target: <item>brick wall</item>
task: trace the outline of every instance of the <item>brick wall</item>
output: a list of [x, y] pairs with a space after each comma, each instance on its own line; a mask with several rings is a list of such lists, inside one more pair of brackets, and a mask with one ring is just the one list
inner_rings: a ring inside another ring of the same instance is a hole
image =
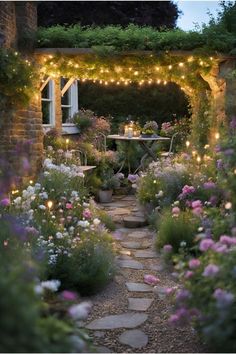
[[[21, 181], [29, 178], [33, 178], [38, 172], [42, 164], [43, 152], [43, 136], [42, 123], [41, 102], [39, 92], [39, 87], [35, 87], [35, 94], [28, 107], [23, 107], [19, 110], [8, 111], [2, 112], [0, 106], [0, 128], [1, 132], [0, 147], [0, 156], [7, 160]], [[9, 2], [5, 1], [0, 3], [0, 39], [4, 37], [3, 47], [10, 48], [19, 49], [20, 41], [24, 38], [25, 34], [30, 35], [30, 31], [33, 36], [37, 26], [37, 10], [36, 3], [32, 2]], [[32, 49], [32, 43], [28, 42], [29, 46], [25, 49]], [[31, 58], [28, 52], [29, 59]]]
[[16, 46], [16, 19], [15, 8], [15, 4], [14, 2], [6, 1], [0, 1], [0, 47], [7, 47], [7, 48]]

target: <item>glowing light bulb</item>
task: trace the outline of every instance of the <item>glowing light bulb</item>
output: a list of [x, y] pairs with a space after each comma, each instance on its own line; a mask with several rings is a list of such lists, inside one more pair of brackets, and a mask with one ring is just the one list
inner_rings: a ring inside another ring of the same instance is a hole
[[156, 71], [159, 71], [161, 69], [158, 67], [159, 66], [155, 67]]
[[192, 152], [193, 157], [196, 156], [196, 151], [194, 149]]
[[218, 133], [219, 132], [215, 133], [215, 138], [217, 141], [220, 137], [220, 134]]
[[165, 82], [162, 84], [166, 85], [167, 83], [167, 81], [163, 81]]
[[47, 205], [50, 211], [51, 207], [52, 209], [53, 203], [53, 202], [49, 200], [47, 203]]
[[134, 75], [137, 76], [139, 72], [137, 70], [136, 72], [135, 70]]
[[186, 147], [188, 148], [190, 146], [190, 142], [188, 141], [186, 141]]
[[170, 71], [172, 69], [172, 65], [170, 65], [168, 67]]
[[199, 155], [197, 158], [197, 162], [200, 163], [201, 161], [201, 157]]
[[33, 184], [33, 181], [31, 180], [28, 182], [31, 184]]
[[179, 65], [179, 67], [183, 67], [184, 65], [184, 63], [180, 62]]

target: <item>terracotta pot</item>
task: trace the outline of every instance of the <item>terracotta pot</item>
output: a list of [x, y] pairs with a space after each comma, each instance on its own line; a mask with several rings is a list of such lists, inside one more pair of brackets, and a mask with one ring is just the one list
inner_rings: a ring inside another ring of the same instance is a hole
[[102, 203], [110, 203], [112, 201], [112, 197], [113, 191], [111, 190], [99, 190], [98, 193], [99, 201]]

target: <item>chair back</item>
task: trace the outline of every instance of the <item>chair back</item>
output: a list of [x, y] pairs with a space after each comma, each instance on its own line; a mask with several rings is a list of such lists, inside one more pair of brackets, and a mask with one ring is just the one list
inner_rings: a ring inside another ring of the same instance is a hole
[[170, 145], [169, 149], [168, 154], [171, 154], [172, 150], [175, 137], [180, 133], [177, 132], [173, 134], [171, 138]]

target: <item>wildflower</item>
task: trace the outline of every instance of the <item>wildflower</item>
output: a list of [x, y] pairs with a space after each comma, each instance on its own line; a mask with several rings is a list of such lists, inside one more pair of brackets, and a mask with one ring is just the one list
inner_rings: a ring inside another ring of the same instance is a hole
[[191, 271], [187, 271], [184, 276], [186, 279], [190, 279], [194, 274], [195, 273]]
[[0, 201], [0, 205], [5, 207], [10, 205], [10, 199], [9, 198], [5, 198]]
[[203, 274], [204, 277], [213, 277], [219, 272], [219, 268], [218, 266], [213, 264], [209, 264], [209, 265], [205, 267]]
[[58, 280], [47, 280], [49, 281], [45, 281], [41, 282], [41, 284], [42, 288], [47, 289], [53, 292], [56, 292], [59, 288], [61, 284], [62, 283]]
[[62, 239], [63, 238], [63, 234], [61, 232], [57, 232], [56, 235], [57, 240], [58, 239]]
[[176, 314], [171, 315], [169, 319], [169, 323], [174, 326], [177, 325], [184, 324], [188, 321], [189, 317], [189, 313], [187, 309], [185, 308], [180, 308], [174, 313]]
[[208, 189], [212, 189], [216, 187], [215, 183], [211, 181], [207, 181], [209, 182], [205, 182], [203, 185], [203, 188], [207, 190]]
[[173, 206], [172, 211], [173, 216], [179, 216], [180, 212], [180, 208], [178, 207], [174, 207]]
[[87, 218], [91, 218], [92, 214], [90, 210], [89, 209], [85, 209], [83, 212], [83, 217]]
[[72, 291], [64, 290], [61, 294], [62, 299], [68, 301], [73, 301], [77, 300], [78, 297], [76, 293]]
[[72, 209], [73, 206], [72, 203], [68, 203], [70, 202], [66, 203], [66, 209]]
[[228, 248], [226, 244], [222, 244], [219, 242], [218, 242], [214, 244], [212, 248], [215, 252], [220, 253], [224, 253], [228, 251]]
[[204, 252], [213, 247], [214, 243], [215, 242], [211, 239], [204, 239], [202, 240], [201, 240], [199, 248], [202, 252]]
[[82, 303], [75, 305], [71, 306], [68, 311], [70, 316], [75, 320], [84, 320], [87, 318], [92, 306], [91, 302], [82, 302]]
[[170, 244], [166, 244], [165, 246], [164, 244], [163, 251], [166, 253], [171, 253], [173, 249], [173, 248]]
[[225, 209], [228, 210], [230, 210], [232, 207], [232, 203], [231, 202], [227, 202], [225, 205]]
[[90, 225], [88, 221], [86, 220], [82, 220], [78, 222], [77, 225], [82, 227], [85, 228], [86, 228]]
[[226, 307], [231, 305], [234, 301], [234, 295], [230, 292], [224, 290], [220, 288], [217, 288], [214, 292], [213, 296], [217, 301], [218, 308], [219, 307]]
[[150, 285], [155, 285], [160, 281], [159, 278], [156, 277], [152, 275], [144, 275], [144, 282]]
[[129, 174], [128, 177], [128, 182], [129, 180], [132, 184], [137, 182], [137, 181], [139, 177], [136, 173], [135, 175]]
[[195, 269], [199, 267], [201, 263], [199, 259], [194, 258], [190, 260], [188, 264], [190, 269]]
[[93, 221], [93, 223], [96, 227], [97, 226], [102, 222], [97, 218], [96, 217]]
[[176, 301], [181, 302], [186, 300], [190, 298], [191, 296], [191, 294], [189, 290], [185, 289], [181, 289], [177, 292], [176, 297]]

